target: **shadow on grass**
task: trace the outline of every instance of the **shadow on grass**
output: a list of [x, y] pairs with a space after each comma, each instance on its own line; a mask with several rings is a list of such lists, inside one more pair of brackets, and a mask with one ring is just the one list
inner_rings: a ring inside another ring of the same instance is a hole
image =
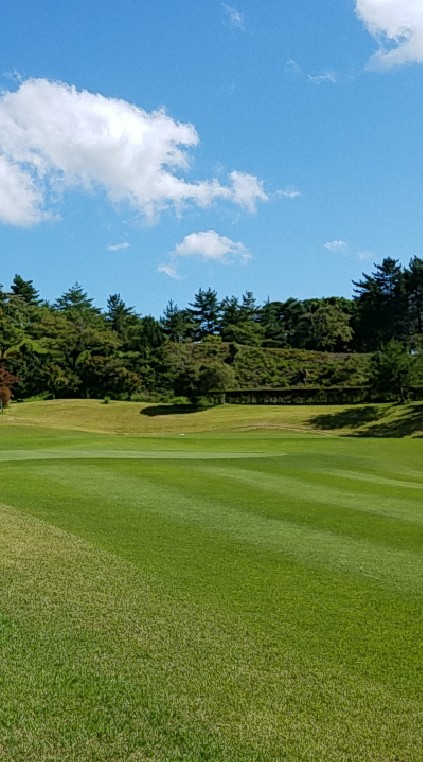
[[166, 404], [150, 405], [140, 411], [140, 414], [145, 416], [152, 417], [171, 415], [191, 414], [201, 412], [205, 409], [192, 404]]
[[308, 420], [309, 425], [313, 428], [329, 431], [334, 430], [341, 431], [346, 428], [345, 436], [366, 437], [382, 437], [399, 438], [412, 435], [419, 432], [418, 436], [423, 437], [423, 403], [409, 405], [396, 404], [382, 407], [377, 405], [355, 406], [337, 413], [318, 415]]

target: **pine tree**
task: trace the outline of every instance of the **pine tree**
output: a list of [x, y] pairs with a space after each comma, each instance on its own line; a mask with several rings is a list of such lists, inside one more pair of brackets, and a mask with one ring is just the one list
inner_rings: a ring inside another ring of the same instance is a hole
[[385, 345], [392, 340], [403, 340], [408, 334], [407, 302], [405, 284], [405, 276], [398, 260], [388, 257], [383, 259], [380, 265], [375, 265], [375, 272], [370, 275], [363, 274], [363, 279], [357, 282], [353, 281], [357, 306], [355, 331], [359, 340], [360, 348], [370, 351], [376, 350]]
[[210, 288], [205, 291], [200, 288], [195, 297], [194, 303], [190, 303], [190, 312], [193, 321], [196, 327], [196, 332], [195, 337], [199, 340], [208, 335], [217, 334], [219, 325], [220, 309], [216, 291]]
[[13, 282], [11, 287], [11, 291], [15, 296], [19, 296], [25, 303], [34, 306], [38, 305], [42, 302], [39, 297], [39, 293], [33, 285], [33, 280], [24, 280], [20, 275], [16, 274], [14, 277]]

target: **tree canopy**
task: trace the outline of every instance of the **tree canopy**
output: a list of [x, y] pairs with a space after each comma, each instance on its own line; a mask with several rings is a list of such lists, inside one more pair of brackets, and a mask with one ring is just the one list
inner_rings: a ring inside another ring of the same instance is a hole
[[[33, 281], [16, 274], [8, 291], [0, 286], [0, 362], [3, 372], [18, 380], [15, 385], [20, 396], [47, 393], [54, 395], [122, 396], [173, 393], [177, 387], [195, 385], [198, 393], [214, 379], [217, 392], [219, 374], [228, 381], [231, 368], [236, 370], [234, 383], [291, 384], [308, 377], [310, 366], [306, 355], [284, 366], [270, 353], [277, 349], [295, 352], [332, 352], [353, 358], [361, 353], [376, 353], [372, 373], [373, 384], [384, 385], [386, 362], [399, 363], [400, 353], [404, 365], [407, 357], [420, 357], [423, 346], [423, 260], [415, 255], [404, 268], [397, 259], [387, 257], [370, 272], [354, 283], [354, 296], [350, 299], [338, 296], [301, 299], [291, 297], [259, 304], [251, 291], [220, 298], [213, 288], [199, 288], [190, 304], [179, 308], [172, 299], [166, 305], [160, 318], [140, 314], [116, 292], [110, 293], [105, 310], [100, 309], [79, 283], [75, 283], [52, 304], [43, 301]], [[347, 382], [349, 377], [329, 360], [314, 376], [319, 383]], [[203, 358], [195, 358], [195, 347], [203, 345]], [[355, 378], [370, 378], [361, 371]], [[183, 347], [193, 347], [188, 354], [183, 352]]]

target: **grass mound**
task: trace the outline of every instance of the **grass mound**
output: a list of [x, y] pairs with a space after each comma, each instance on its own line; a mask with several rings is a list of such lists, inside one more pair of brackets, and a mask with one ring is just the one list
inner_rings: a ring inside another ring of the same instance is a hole
[[384, 437], [423, 436], [423, 403], [366, 405], [285, 405], [265, 406], [227, 405], [198, 411], [189, 406], [161, 405], [114, 401], [107, 405], [97, 400], [55, 400], [14, 404], [0, 420], [0, 428], [17, 423], [75, 430], [133, 434], [173, 434], [182, 433], [260, 431], [333, 433], [360, 436], [380, 436]]

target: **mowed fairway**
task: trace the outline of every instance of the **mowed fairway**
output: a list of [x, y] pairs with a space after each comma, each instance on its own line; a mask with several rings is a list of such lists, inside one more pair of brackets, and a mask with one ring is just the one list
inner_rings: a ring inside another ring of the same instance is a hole
[[153, 761], [158, 762], [420, 762], [423, 758], [422, 600], [423, 584], [423, 438], [351, 438], [306, 431], [310, 413], [287, 411], [286, 432], [281, 411], [278, 426], [252, 411], [249, 431], [247, 409], [242, 410], [242, 430], [225, 433], [223, 410], [205, 413], [208, 433], [197, 432], [189, 414], [166, 435], [166, 419], [153, 435], [101, 433], [101, 414], [111, 420], [114, 405], [91, 407], [97, 417], [90, 427], [89, 404], [84, 410], [87, 432], [72, 430], [72, 415], [54, 421], [47, 406], [49, 429], [38, 425], [29, 403], [0, 419], [0, 761], [17, 762]]

